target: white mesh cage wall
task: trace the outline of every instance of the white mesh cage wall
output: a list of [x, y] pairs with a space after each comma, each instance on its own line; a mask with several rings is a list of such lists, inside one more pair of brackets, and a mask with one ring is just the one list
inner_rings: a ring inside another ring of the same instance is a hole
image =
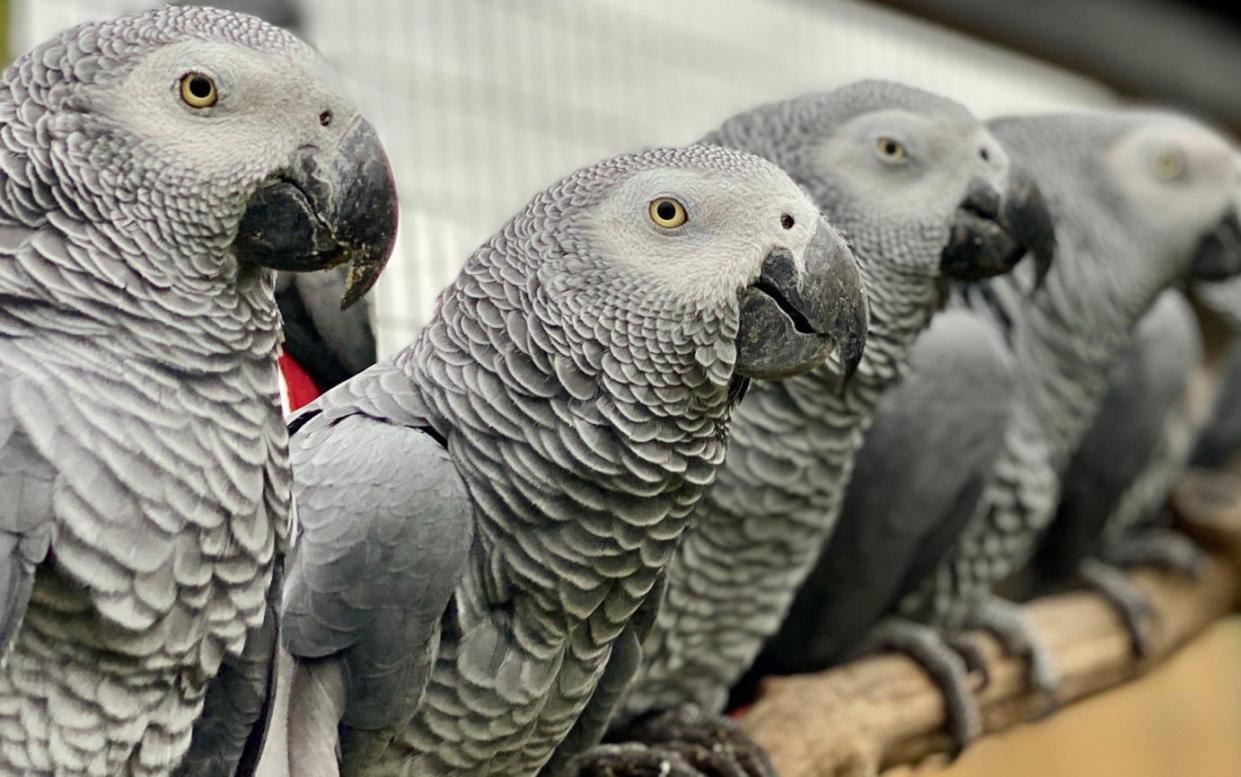
[[[376, 125], [396, 169], [403, 206], [397, 252], [377, 290], [377, 320], [381, 352], [388, 353], [409, 341], [433, 310], [434, 298], [468, 255], [534, 193], [575, 168], [610, 155], [650, 146], [690, 143], [731, 114], [757, 104], [871, 77], [896, 79], [956, 97], [981, 115], [1063, 108], [1102, 107], [1116, 102], [1105, 88], [1065, 71], [871, 4], [847, 0], [682, 0], [676, 4], [602, 0], [528, 0], [522, 3], [453, 0], [293, 0], [301, 5], [305, 36], [339, 69], [345, 87]], [[19, 51], [70, 24], [154, 5], [141, 0], [14, 0], [12, 51]]]

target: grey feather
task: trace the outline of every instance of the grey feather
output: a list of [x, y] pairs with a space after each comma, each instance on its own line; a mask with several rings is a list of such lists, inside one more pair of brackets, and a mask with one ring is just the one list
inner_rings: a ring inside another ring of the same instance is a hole
[[1133, 342], [1118, 356], [1110, 371], [1107, 393], [1089, 429], [1062, 476], [1060, 504], [1032, 565], [1042, 582], [1051, 583], [1070, 579], [1084, 559], [1102, 551], [1104, 541], [1152, 519], [1161, 507], [1172, 484], [1186, 467], [1190, 447], [1204, 419], [1185, 416], [1190, 373], [1203, 356], [1195, 317], [1179, 290], [1168, 290], [1139, 322]]
[[865, 642], [868, 633], [916, 583], [932, 570], [958, 532], [981, 491], [984, 473], [1004, 441], [994, 430], [1003, 428], [1009, 415], [1014, 377], [1009, 353], [997, 329], [970, 310], [955, 309], [939, 313], [913, 346], [908, 376], [881, 397], [846, 490], [839, 523], [805, 581], [778, 632], [768, 642], [743, 686], [749, 687], [762, 674], [785, 674], [815, 670], [842, 661]]
[[44, 560], [51, 542], [53, 530], [47, 518], [50, 514], [57, 474], [52, 464], [39, 454], [20, 425], [11, 395], [17, 392], [17, 381], [0, 374], [0, 493], [7, 495], [0, 503], [0, 657], [6, 651], [23, 620], [34, 582], [36, 566]]
[[293, 448], [298, 525], [288, 568], [281, 617], [283, 645], [300, 660], [342, 660], [350, 686], [344, 725], [368, 730], [403, 723], [412, 715], [437, 648], [440, 624], [462, 572], [474, 532], [468, 494], [444, 447], [425, 430], [429, 423], [412, 407], [393, 412], [400, 395], [387, 394], [383, 417], [369, 416], [364, 398], [369, 391], [382, 391], [384, 370], [381, 366], [327, 396], [298, 418]]
[[262, 748], [273, 699], [279, 598], [282, 587], [281, 561], [278, 561], [268, 592], [266, 614], [260, 627], [249, 631], [243, 651], [238, 655], [226, 655], [217, 674], [208, 687], [201, 716], [195, 726], [188, 751], [173, 773], [175, 777], [217, 777], [224, 775], [243, 777], [254, 774]]
[[576, 766], [574, 760], [601, 742], [616, 711], [623, 699], [626, 690], [640, 670], [642, 659], [642, 643], [649, 633], [665, 594], [666, 582], [664, 577], [651, 593], [613, 646], [607, 665], [590, 700], [575, 723], [573, 728], [556, 749], [555, 753], [539, 773], [540, 777], [560, 777], [573, 774]]
[[284, 28], [301, 35], [302, 17], [301, 0], [214, 0], [210, 3], [185, 2], [185, 0], [179, 0], [173, 5], [205, 5], [231, 11], [253, 15], [271, 24]]

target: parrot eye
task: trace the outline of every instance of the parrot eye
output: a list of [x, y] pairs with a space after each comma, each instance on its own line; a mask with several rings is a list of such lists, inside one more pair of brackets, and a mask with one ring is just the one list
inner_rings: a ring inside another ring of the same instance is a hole
[[191, 107], [197, 109], [209, 108], [218, 102], [218, 93], [214, 80], [208, 76], [197, 72], [189, 72], [182, 77], [180, 83], [180, 95], [182, 100]]
[[1154, 154], [1151, 160], [1151, 172], [1158, 179], [1164, 181], [1171, 181], [1181, 178], [1187, 168], [1187, 161], [1182, 151], [1175, 148], [1166, 148]]
[[675, 229], [685, 224], [688, 220], [685, 208], [678, 200], [668, 197], [660, 197], [650, 202], [649, 213], [651, 219], [657, 226], [667, 229]]
[[900, 141], [888, 136], [879, 136], [875, 142], [875, 154], [883, 161], [889, 163], [898, 163], [904, 161], [908, 155], [905, 146]]

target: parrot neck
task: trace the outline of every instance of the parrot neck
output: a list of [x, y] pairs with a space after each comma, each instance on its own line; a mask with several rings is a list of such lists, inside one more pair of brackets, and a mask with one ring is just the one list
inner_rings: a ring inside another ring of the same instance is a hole
[[[945, 290], [940, 280], [923, 275], [902, 273], [882, 263], [874, 263], [863, 260], [861, 266], [868, 291], [869, 325], [866, 351], [854, 379], [860, 390], [868, 386], [881, 391], [903, 374], [908, 360], [909, 350], [917, 336], [925, 329], [934, 313], [942, 306]], [[852, 390], [852, 381], [845, 394]]]
[[[467, 586], [484, 598], [474, 608], [509, 603], [518, 611], [513, 628], [520, 630], [554, 619], [586, 627], [592, 641], [613, 639], [642, 601], [677, 544], [690, 511], [723, 462], [727, 436], [732, 340], [704, 329], [690, 331], [681, 319], [701, 322], [703, 317], [673, 317], [654, 323], [628, 309], [628, 318], [595, 306], [589, 319], [555, 309], [537, 280], [520, 287], [503, 279], [514, 274], [511, 266], [487, 266], [476, 254], [456, 281], [440, 296], [438, 313], [397, 363], [411, 378], [437, 434], [444, 439], [475, 503], [479, 579]], [[590, 340], [582, 333], [600, 329], [598, 321], [607, 321], [605, 336]], [[531, 633], [531, 645], [546, 638]]]
[[868, 294], [869, 318], [866, 348], [861, 363], [849, 384], [841, 391], [839, 361], [834, 353], [825, 365], [807, 374], [774, 384], [766, 383], [764, 389], [786, 393], [808, 419], [823, 419], [838, 429], [842, 418], [867, 419], [883, 391], [904, 374], [911, 345], [941, 305], [942, 291], [936, 280], [927, 276], [902, 273], [879, 262], [868, 262], [863, 259], [860, 263]]
[[[28, 242], [40, 249], [14, 252], [0, 266], [0, 293], [19, 303], [8, 306], [7, 314], [22, 319], [31, 330], [44, 330], [48, 335], [69, 334], [91, 341], [102, 358], [125, 361], [136, 359], [157, 367], [163, 365], [179, 373], [179, 380], [212, 380], [244, 363], [269, 363], [275, 391], [275, 362], [280, 333], [280, 315], [273, 296], [273, 272], [252, 267], [223, 276], [218, 268], [237, 264], [228, 258], [169, 258], [162, 261], [216, 267], [216, 273], [204, 272], [201, 277], [176, 276], [154, 269], [161, 262], [153, 245], [133, 243], [120, 229], [108, 225], [82, 224], [70, 232], [49, 221], [29, 231]], [[72, 271], [51, 258], [67, 254], [91, 258], [76, 262]]]
[[[1093, 278], [1085, 270], [1116, 272], [1086, 257], [1068, 256], [1058, 257], [1042, 291], [1029, 301], [1016, 300], [1008, 308], [1017, 312], [1012, 330], [1019, 400], [1031, 422], [1049, 440], [1056, 466], [1064, 465], [1079, 442], [1107, 390], [1108, 371], [1118, 352], [1131, 342], [1137, 322], [1165, 286], [1152, 279], [1144, 285], [1141, 278]], [[1010, 285], [1007, 294], [1017, 293]]]

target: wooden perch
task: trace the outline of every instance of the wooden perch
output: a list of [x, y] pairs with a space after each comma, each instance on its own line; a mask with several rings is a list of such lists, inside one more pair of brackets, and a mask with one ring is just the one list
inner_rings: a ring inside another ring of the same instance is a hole
[[[819, 674], [766, 680], [761, 697], [740, 722], [743, 728], [767, 749], [782, 777], [854, 777], [947, 752], [951, 745], [944, 732], [945, 719], [941, 695], [925, 673], [907, 657], [886, 653]], [[1095, 593], [1078, 592], [1041, 599], [1027, 605], [1027, 614], [1053, 654], [1060, 674], [1060, 702], [1068, 704], [1130, 680], [1177, 649], [1236, 606], [1241, 582], [1241, 479], [1214, 473], [1195, 473], [1186, 478], [1172, 498], [1185, 530], [1210, 549], [1212, 556], [1208, 571], [1197, 582], [1144, 569], [1129, 575], [1150, 598], [1156, 617], [1152, 656], [1140, 664], [1134, 660], [1128, 634], [1115, 610]], [[984, 640], [992, 678], [979, 697], [988, 735], [1040, 717], [1047, 701], [1026, 686], [1024, 661], [1004, 654], [991, 637]]]

